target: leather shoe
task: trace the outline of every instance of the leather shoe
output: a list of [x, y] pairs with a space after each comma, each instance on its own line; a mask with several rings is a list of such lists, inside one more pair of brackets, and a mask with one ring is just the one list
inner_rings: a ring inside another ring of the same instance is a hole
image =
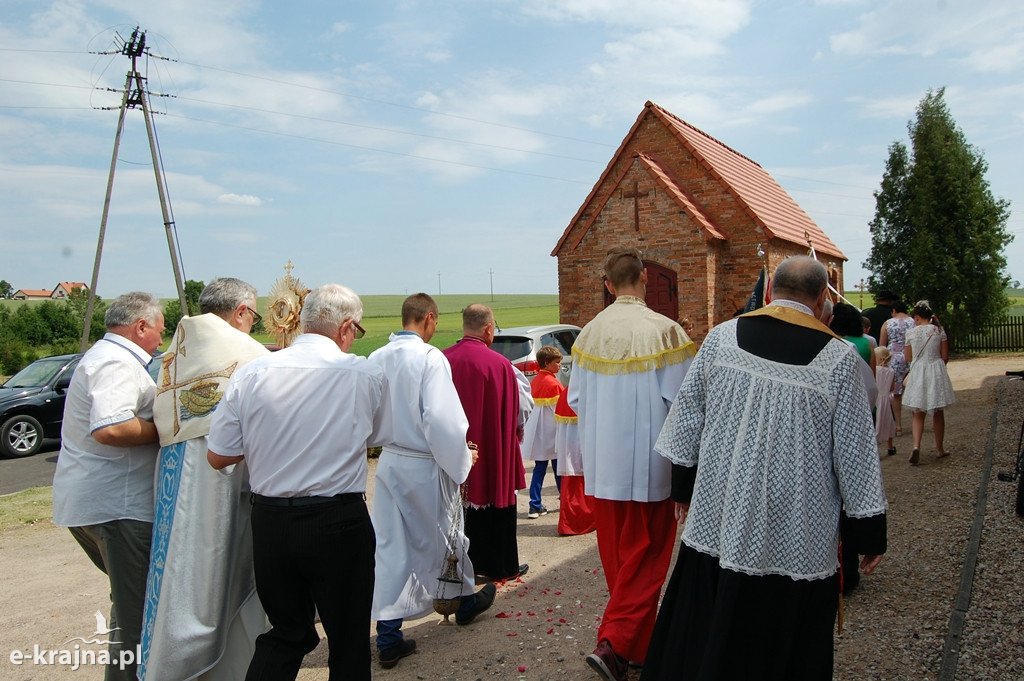
[[526, 575], [529, 570], [529, 565], [524, 563], [519, 566], [519, 570], [518, 574], [509, 579], [514, 579]]
[[379, 658], [380, 666], [385, 669], [390, 669], [396, 666], [399, 660], [415, 652], [416, 648], [415, 640], [411, 639], [404, 639], [397, 644], [390, 646], [379, 651]]
[[496, 593], [496, 586], [492, 583], [488, 583], [476, 592], [474, 605], [466, 614], [456, 613], [456, 625], [469, 625], [477, 616], [487, 610], [493, 603]]
[[587, 664], [607, 681], [625, 681], [628, 673], [628, 662], [614, 652], [610, 643], [606, 640], [601, 640], [594, 652], [586, 657]]

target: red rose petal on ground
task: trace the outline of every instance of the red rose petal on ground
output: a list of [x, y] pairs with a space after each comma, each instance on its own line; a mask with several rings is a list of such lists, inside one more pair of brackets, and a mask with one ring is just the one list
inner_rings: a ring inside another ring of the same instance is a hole
[[552, 634], [554, 632], [554, 628], [552, 628], [547, 631], [547, 634]]
[[507, 634], [508, 637], [513, 637], [517, 636], [517, 633], [513, 632]]
[[518, 671], [521, 673], [526, 671], [527, 667], [522, 665], [521, 665], [518, 667]]
[[504, 612], [500, 612], [495, 615], [496, 618], [509, 618], [512, 616], [509, 614]]

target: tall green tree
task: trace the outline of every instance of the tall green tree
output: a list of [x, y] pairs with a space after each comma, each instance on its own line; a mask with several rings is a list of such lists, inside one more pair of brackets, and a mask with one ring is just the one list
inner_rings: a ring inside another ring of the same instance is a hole
[[0, 280], [0, 299], [10, 299], [15, 292], [11, 284], [5, 280]]
[[[186, 280], [184, 287], [185, 297], [189, 316], [194, 316], [199, 314], [199, 298], [206, 285], [201, 281]], [[180, 300], [175, 299], [170, 301], [164, 306], [165, 328], [165, 333], [169, 335], [173, 334], [176, 329], [178, 323], [182, 317]]]
[[915, 120], [908, 122], [911, 149], [899, 141], [892, 143], [880, 189], [874, 193], [877, 211], [870, 224], [873, 248], [863, 266], [873, 273], [868, 277], [872, 290], [889, 289], [911, 303], [927, 298], [953, 338], [977, 331], [1001, 317], [1009, 304], [1003, 291], [1008, 283], [1004, 250], [1013, 238], [1005, 227], [1009, 216], [1009, 201], [994, 198], [985, 175], [988, 167], [981, 153], [969, 144], [949, 112], [944, 99], [944, 89], [928, 92], [918, 105]]

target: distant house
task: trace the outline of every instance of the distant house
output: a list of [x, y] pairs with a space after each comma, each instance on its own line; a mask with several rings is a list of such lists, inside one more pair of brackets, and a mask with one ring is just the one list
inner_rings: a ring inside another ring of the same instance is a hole
[[810, 245], [829, 270], [830, 285], [841, 292], [845, 255], [759, 164], [653, 103], [648, 102], [573, 219], [569, 223], [551, 254], [558, 259], [560, 321], [583, 326], [611, 301], [601, 282], [601, 263], [609, 248], [622, 245], [639, 247], [648, 271], [647, 300], [649, 307], [674, 319], [687, 316], [694, 324], [693, 339], [701, 342], [711, 327], [732, 317], [748, 301], [764, 263], [770, 273], [786, 256], [808, 253]]
[[53, 290], [41, 290], [19, 289], [12, 295], [12, 299], [19, 300], [36, 300], [45, 299], [62, 300], [68, 298], [74, 289], [79, 289], [85, 292], [89, 291], [87, 285], [83, 282], [59, 282]]
[[56, 300], [59, 299], [65, 299], [70, 296], [74, 289], [79, 289], [84, 293], [89, 290], [84, 282], [59, 282], [49, 297]]
[[48, 299], [52, 296], [52, 291], [48, 290], [19, 289], [12, 295], [12, 299], [17, 300], [29, 300]]

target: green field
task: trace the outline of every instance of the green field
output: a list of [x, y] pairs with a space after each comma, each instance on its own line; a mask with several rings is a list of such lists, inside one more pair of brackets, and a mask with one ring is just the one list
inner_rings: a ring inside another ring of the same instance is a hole
[[[539, 295], [495, 295], [493, 301], [489, 295], [456, 294], [435, 296], [440, 312], [438, 327], [431, 344], [443, 349], [453, 345], [462, 335], [462, 309], [473, 303], [483, 303], [493, 308], [499, 329], [519, 326], [551, 324], [559, 323], [558, 296], [553, 294]], [[406, 296], [398, 295], [361, 296], [364, 308], [364, 315], [361, 324], [366, 330], [366, 337], [355, 342], [351, 352], [364, 356], [387, 343], [390, 333], [401, 329], [401, 306]], [[267, 302], [266, 297], [257, 300], [258, 313], [265, 313]], [[256, 335], [257, 340], [268, 343], [274, 342], [270, 336]]]
[[[489, 294], [454, 294], [434, 296], [438, 304], [440, 314], [438, 328], [431, 343], [442, 349], [454, 344], [462, 335], [461, 311], [471, 303], [484, 303], [493, 309], [499, 327], [508, 328], [518, 326], [552, 324], [559, 322], [558, 298], [557, 294], [517, 295], [495, 295], [492, 300]], [[352, 349], [355, 354], [365, 355], [386, 344], [391, 333], [401, 329], [401, 307], [406, 295], [367, 295], [361, 297], [364, 307], [364, 316], [361, 325], [368, 331], [364, 338], [356, 341]], [[0, 300], [0, 304], [12, 308], [25, 304], [36, 305], [45, 301], [26, 301]], [[257, 311], [266, 316], [267, 299], [263, 297], [257, 299]], [[274, 343], [275, 339], [265, 334], [255, 334], [254, 338], [265, 343]], [[41, 348], [40, 357], [54, 353]], [[168, 346], [171, 330], [162, 348]], [[165, 304], [173, 299], [161, 299]]]

